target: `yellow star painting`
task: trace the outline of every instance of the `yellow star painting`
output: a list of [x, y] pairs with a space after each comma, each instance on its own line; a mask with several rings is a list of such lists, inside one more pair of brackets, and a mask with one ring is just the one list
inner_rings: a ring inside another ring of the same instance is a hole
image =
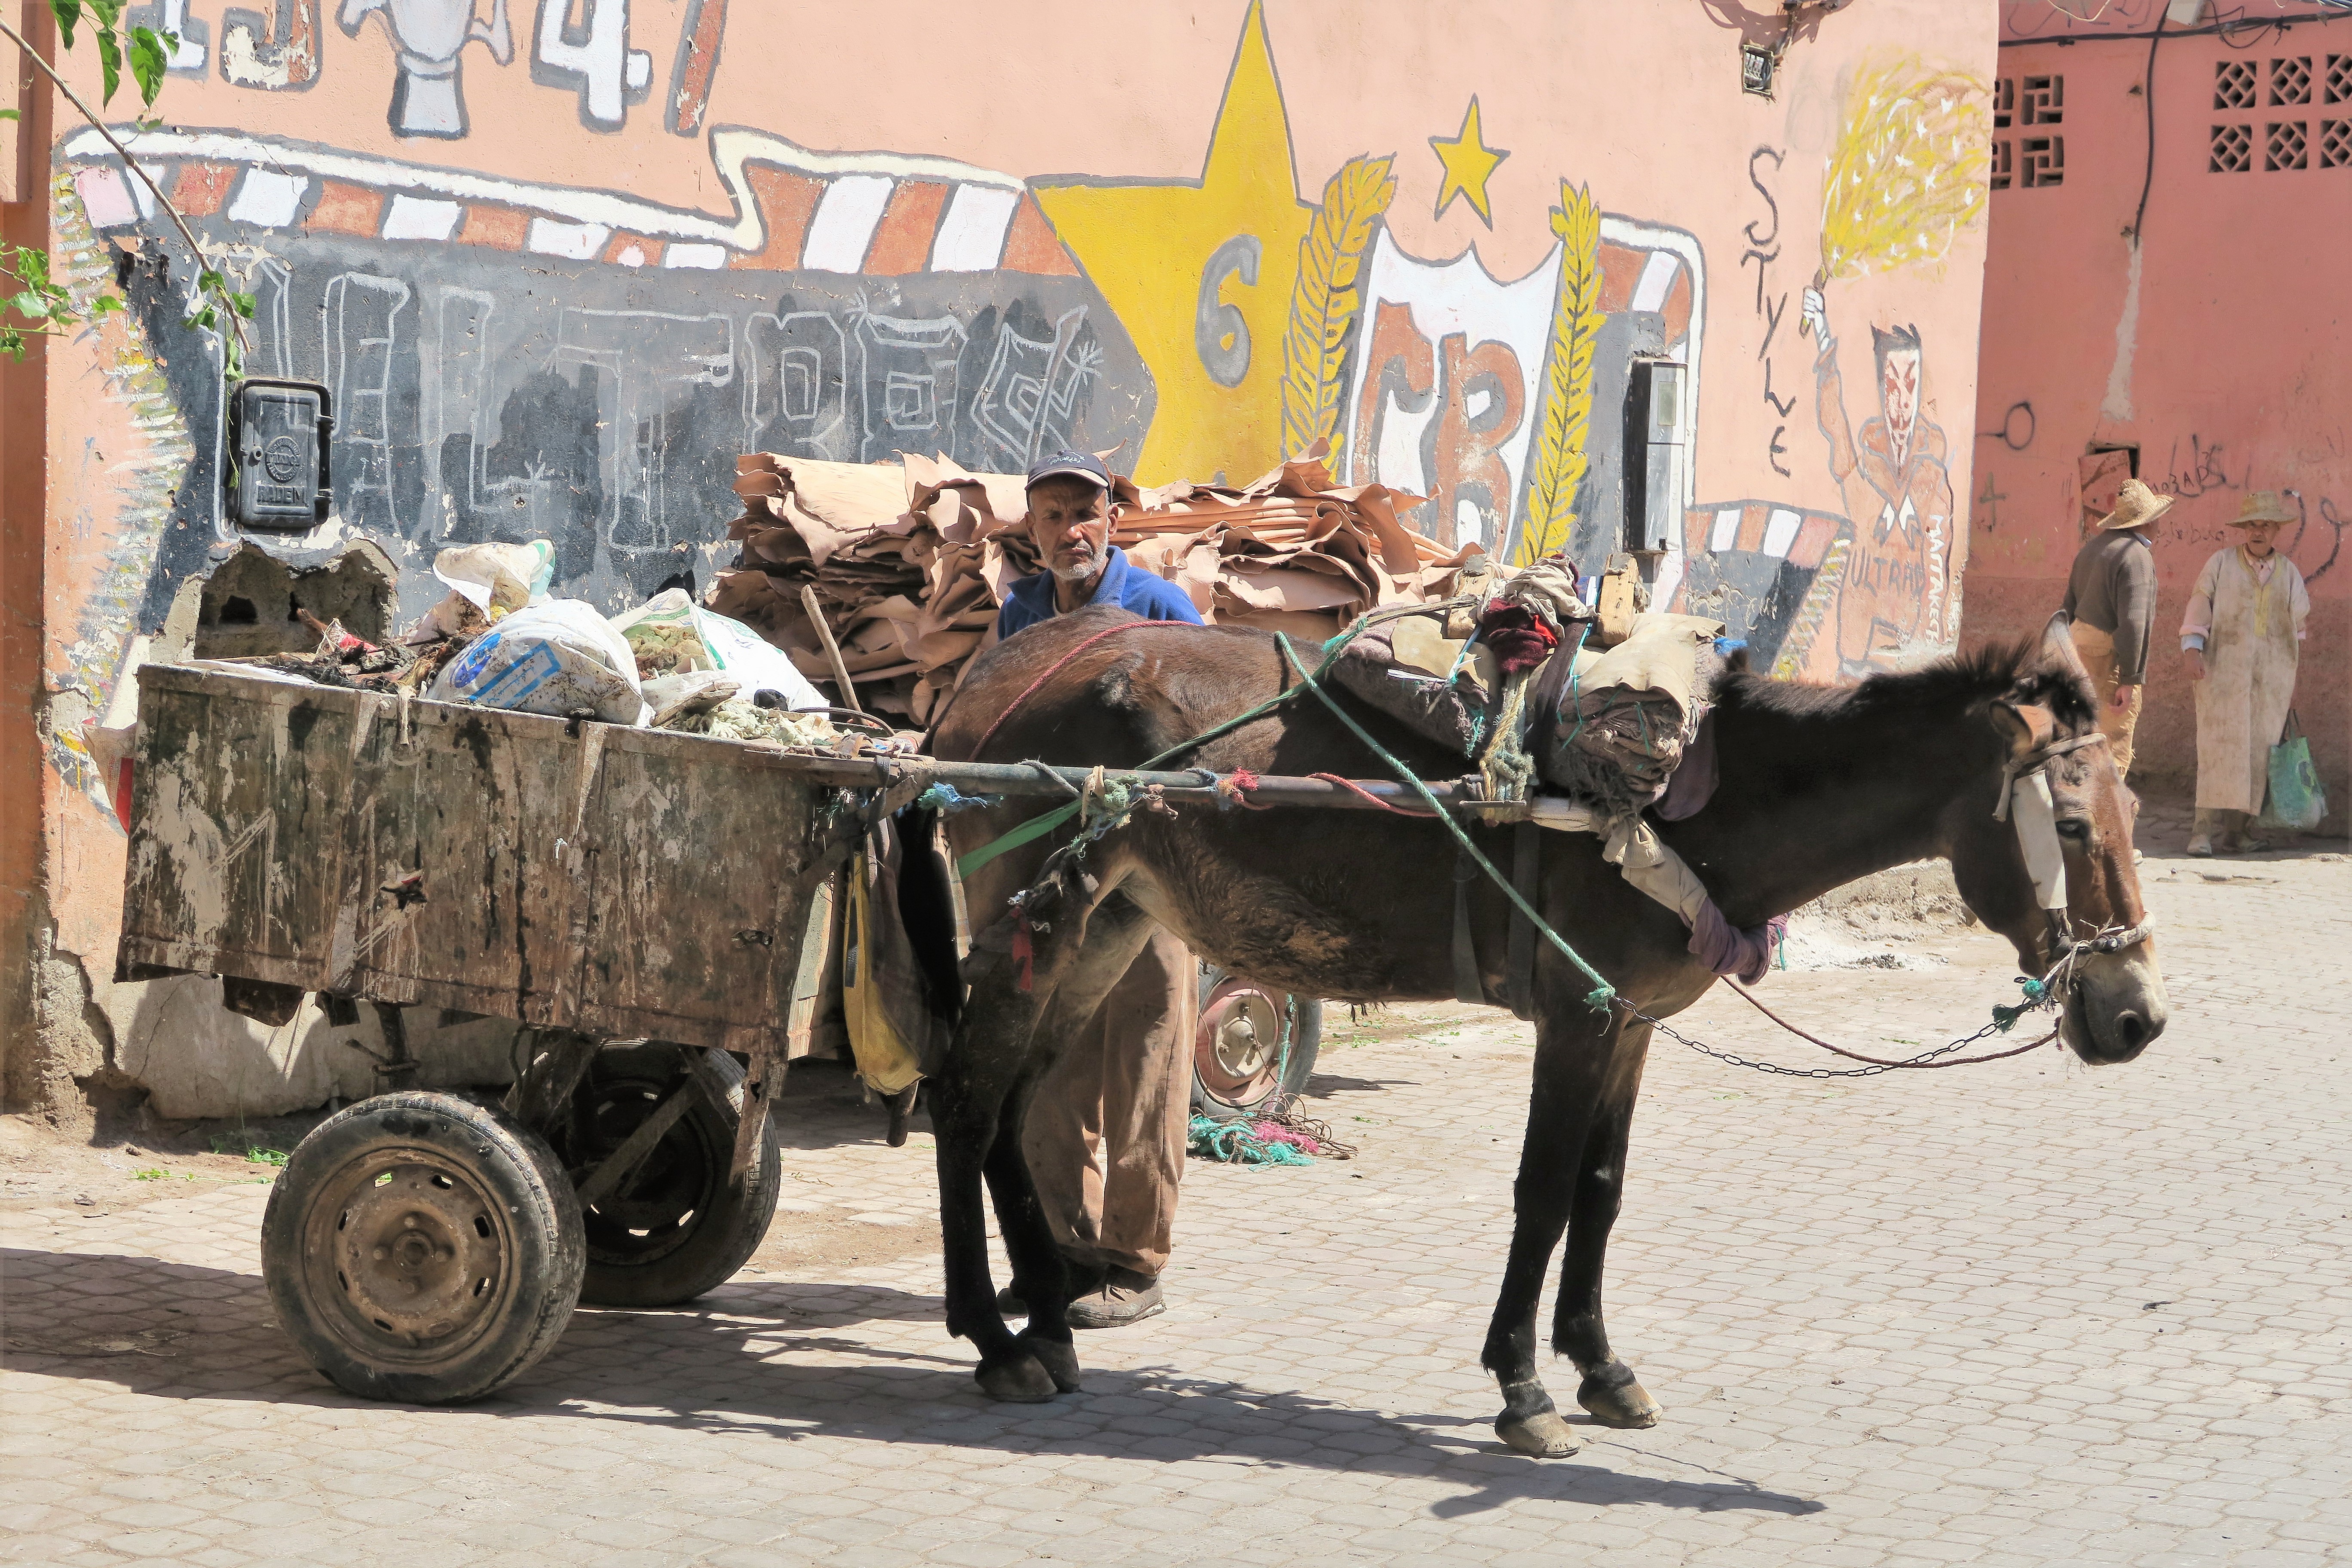
[[1433, 216], [1442, 217], [1449, 204], [1458, 196], [1465, 198], [1483, 222], [1491, 229], [1494, 224], [1486, 187], [1487, 181], [1500, 163], [1510, 155], [1507, 150], [1490, 148], [1484, 143], [1480, 103], [1475, 95], [1469, 101], [1460, 131], [1454, 138], [1431, 137], [1430, 143], [1444, 169]]
[[1041, 185], [1034, 192], [1045, 213], [1136, 343], [1156, 385], [1157, 406], [1133, 475], [1144, 484], [1209, 479], [1222, 469], [1232, 482], [1246, 483], [1282, 459], [1280, 404], [1284, 342], [1301, 244], [1315, 209], [1299, 200], [1289, 129], [1260, 5], [1251, 4], [1199, 180]]

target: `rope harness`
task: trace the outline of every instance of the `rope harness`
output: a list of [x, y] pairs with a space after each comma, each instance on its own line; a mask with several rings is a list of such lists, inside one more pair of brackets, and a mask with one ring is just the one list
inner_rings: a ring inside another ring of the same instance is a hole
[[[2062, 1015], [2078, 983], [2077, 962], [2085, 953], [2110, 954], [2145, 940], [2157, 929], [2152, 917], [2128, 927], [2106, 926], [2084, 939], [2074, 936], [2049, 770], [2056, 759], [2106, 740], [2099, 731], [2051, 742], [2004, 766], [1993, 817], [2012, 823], [2041, 907], [2050, 921], [2050, 966], [2038, 977], [2019, 976], [2022, 1000], [1992, 1008], [1993, 1020], [1973, 1033], [1909, 1058], [1880, 1058], [1848, 1050], [1790, 1025], [1736, 977], [1726, 976], [1732, 988], [1782, 1030], [1836, 1055], [1864, 1064], [1860, 1068], [1793, 1068], [1718, 1049], [1685, 1035], [1627, 1000], [1549, 925], [1507, 877], [1486, 858], [1414, 772], [1384, 747], [1323, 688], [1320, 679], [1347, 644], [1372, 626], [1405, 615], [1428, 613], [1431, 606], [1416, 605], [1360, 616], [1349, 628], [1321, 645], [1322, 659], [1310, 672], [1286, 633], [1274, 633], [1279, 651], [1300, 682], [1142, 763], [1135, 771], [1148, 771], [1276, 710], [1303, 689], [1312, 694], [1402, 782], [1423, 796], [1423, 812], [1378, 802], [1396, 815], [1433, 817], [1453, 836], [1461, 856], [1493, 881], [1540, 936], [1593, 984], [1583, 999], [1598, 1011], [1613, 1006], [1714, 1060], [1777, 1075], [1816, 1079], [1868, 1077], [1893, 1070], [1977, 1065], [2023, 1054], [2058, 1039], [2063, 1023], [2024, 1046], [1972, 1057], [1952, 1055], [1990, 1036], [2008, 1033], [2025, 1014], [2047, 1008]], [[1097, 766], [1076, 798], [996, 837], [956, 861], [960, 877], [1079, 817], [1080, 833], [1048, 857], [1034, 883], [1010, 898], [1012, 948], [1024, 992], [1031, 987], [1032, 931], [1051, 931], [1048, 921], [1037, 918], [1063, 870], [1075, 869], [1091, 846], [1142, 809], [1176, 816], [1156, 788], [1130, 791]], [[975, 759], [1009, 718], [1082, 651], [1115, 635], [1186, 623], [1136, 621], [1094, 632], [1066, 650], [999, 712], [972, 750]], [[1497, 726], [1482, 771], [1517, 798], [1527, 788], [1519, 768], [1495, 754], [1519, 726], [1516, 711]], [[1242, 769], [1224, 776], [1199, 769], [1224, 802], [1261, 810], [1245, 797], [1256, 776]], [[1352, 782], [1327, 773], [1307, 775], [1354, 790]]]

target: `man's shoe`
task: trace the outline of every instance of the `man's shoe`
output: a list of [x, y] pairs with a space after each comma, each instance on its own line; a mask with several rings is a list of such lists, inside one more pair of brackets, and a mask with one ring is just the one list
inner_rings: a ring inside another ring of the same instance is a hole
[[1163, 1312], [1166, 1308], [1158, 1279], [1122, 1268], [1111, 1268], [1098, 1287], [1073, 1300], [1066, 1315], [1072, 1329], [1097, 1330], [1124, 1327]]
[[[1065, 1263], [1074, 1300], [1103, 1288], [1105, 1276], [1102, 1270], [1066, 1259]], [[997, 1292], [996, 1305], [1000, 1314], [1008, 1317], [1025, 1317], [1029, 1315], [1026, 1302], [1009, 1284]]]
[[2190, 838], [2186, 847], [2186, 852], [2189, 856], [2196, 858], [2211, 858], [2214, 853], [2214, 847], [2209, 836], [2200, 835]]

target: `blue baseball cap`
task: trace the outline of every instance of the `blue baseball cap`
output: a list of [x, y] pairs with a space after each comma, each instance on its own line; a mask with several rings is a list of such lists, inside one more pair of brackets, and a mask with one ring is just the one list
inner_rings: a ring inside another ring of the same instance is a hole
[[1057, 477], [1071, 477], [1084, 479], [1105, 491], [1111, 489], [1111, 478], [1104, 464], [1092, 454], [1065, 450], [1045, 456], [1028, 469], [1024, 489], [1031, 489], [1045, 479]]

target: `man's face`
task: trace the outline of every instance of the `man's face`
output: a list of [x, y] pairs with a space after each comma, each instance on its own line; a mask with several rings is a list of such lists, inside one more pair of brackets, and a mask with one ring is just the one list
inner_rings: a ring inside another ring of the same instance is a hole
[[1111, 522], [1108, 493], [1088, 481], [1068, 477], [1057, 477], [1042, 480], [1027, 491], [1029, 532], [1044, 567], [1066, 581], [1087, 582], [1100, 574], [1107, 563]]
[[2275, 538], [2281, 525], [2274, 521], [2263, 521], [2246, 525], [2244, 544], [2247, 553], [2257, 560], [2269, 555], [2273, 552]]
[[1882, 408], [1897, 464], [1906, 459], [1915, 432], [1917, 415], [1921, 354], [1916, 350], [1906, 349], [1890, 352], [1885, 357], [1881, 378]]

